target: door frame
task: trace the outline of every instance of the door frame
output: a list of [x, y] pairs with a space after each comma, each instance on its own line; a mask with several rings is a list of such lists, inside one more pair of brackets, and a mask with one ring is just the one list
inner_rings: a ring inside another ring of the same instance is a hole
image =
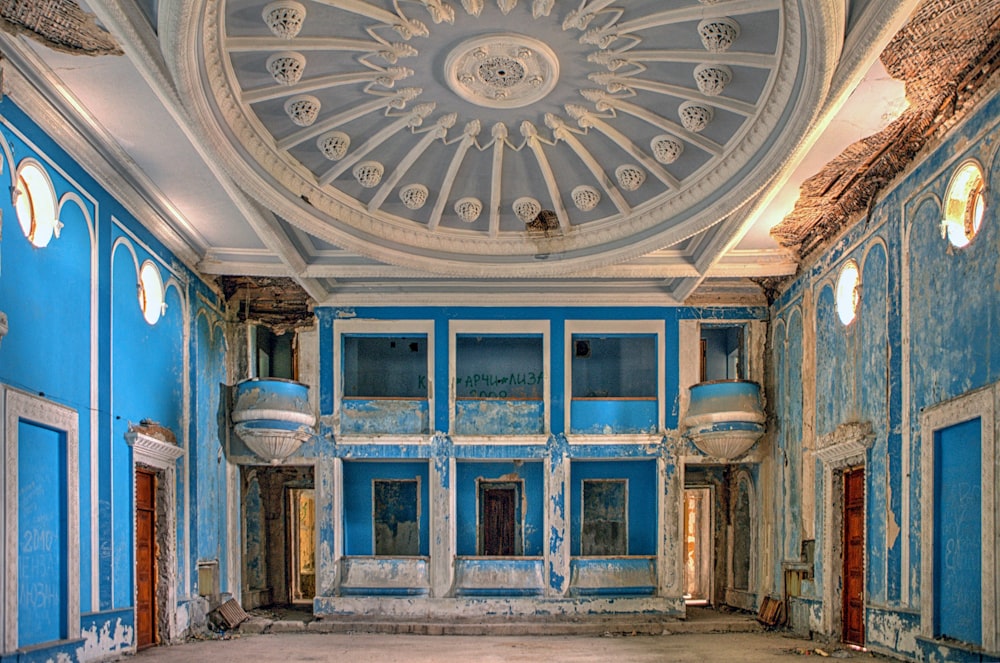
[[[132, 526], [136, 527], [135, 500], [135, 476], [137, 466], [144, 466], [157, 474], [157, 500], [166, 515], [161, 521], [155, 521], [155, 528], [164, 535], [158, 538], [165, 543], [158, 550], [158, 563], [174, 569], [177, 565], [176, 470], [177, 461], [185, 455], [185, 450], [177, 445], [165, 442], [136, 431], [130, 431], [125, 434], [126, 442], [133, 448], [132, 477]], [[161, 585], [157, 592], [157, 619], [167, 627], [159, 630], [160, 644], [173, 642], [177, 637], [175, 616], [177, 601], [177, 573], [169, 573], [165, 588]], [[133, 528], [132, 547], [133, 567], [136, 555], [136, 534]], [[136, 618], [136, 596], [137, 588], [133, 582], [133, 619]], [[161, 606], [160, 595], [167, 597]]]
[[[867, 453], [875, 438], [871, 422], [855, 422], [840, 425], [832, 432], [820, 438], [816, 455], [822, 462], [824, 499], [823, 560], [843, 560], [843, 471], [852, 468], [863, 469], [868, 477]], [[842, 594], [843, 564], [823, 563], [823, 597], [822, 630], [825, 635], [841, 639], [843, 630], [843, 598]], [[864, 523], [865, 554], [863, 562], [865, 569], [869, 568], [868, 550], [869, 534], [867, 530], [868, 522], [866, 516]], [[867, 479], [864, 499], [866, 515], [868, 502]]]
[[1000, 452], [997, 448], [996, 413], [1000, 408], [1000, 382], [989, 386], [928, 407], [921, 414], [921, 511], [923, 515], [921, 530], [921, 566], [920, 625], [921, 637], [934, 641], [934, 520], [935, 434], [938, 430], [976, 418], [981, 419], [981, 525], [982, 649], [986, 654], [995, 654], [1000, 648], [1000, 607], [1000, 558], [994, 546], [995, 537], [1000, 525], [1000, 512], [996, 509], [998, 494], [995, 485], [995, 462]]
[[494, 489], [509, 487], [514, 493], [514, 528], [514, 557], [524, 556], [525, 499], [525, 488], [523, 479], [481, 479], [476, 479], [476, 523], [477, 555], [483, 555], [484, 547], [482, 501], [482, 494], [487, 485], [492, 485]]

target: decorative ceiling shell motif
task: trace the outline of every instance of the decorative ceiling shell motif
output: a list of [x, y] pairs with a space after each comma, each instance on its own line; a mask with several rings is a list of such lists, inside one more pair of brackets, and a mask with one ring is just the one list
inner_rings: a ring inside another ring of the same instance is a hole
[[193, 2], [173, 26], [177, 78], [211, 147], [244, 190], [292, 225], [320, 239], [386, 263], [453, 276], [552, 276], [609, 265], [677, 244], [716, 226], [760, 190], [800, 141], [826, 93], [836, 19], [825, 3], [789, 0], [585, 0], [578, 2], [496, 0], [315, 0]]

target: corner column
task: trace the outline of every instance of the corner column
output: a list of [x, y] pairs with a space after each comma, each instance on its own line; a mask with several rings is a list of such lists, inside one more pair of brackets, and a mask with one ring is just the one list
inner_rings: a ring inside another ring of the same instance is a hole
[[318, 565], [316, 583], [316, 597], [335, 597], [339, 591], [341, 558], [343, 554], [343, 471], [341, 458], [323, 456], [316, 460], [316, 502], [318, 530], [317, 551]]

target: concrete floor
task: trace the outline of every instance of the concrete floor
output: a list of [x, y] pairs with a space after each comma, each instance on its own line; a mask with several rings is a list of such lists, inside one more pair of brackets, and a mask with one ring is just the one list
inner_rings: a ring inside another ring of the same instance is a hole
[[815, 660], [823, 655], [816, 652], [817, 646], [832, 657], [856, 661], [877, 660], [874, 655], [789, 637], [780, 632], [692, 634], [658, 636], [610, 637], [563, 636], [432, 636], [353, 633], [341, 634], [297, 633], [235, 636], [228, 640], [208, 640], [148, 649], [135, 656], [134, 663], [188, 663], [192, 661], [211, 661], [215, 663], [245, 663], [263, 661], [299, 661], [364, 663], [369, 661], [383, 663], [469, 663], [529, 662], [534, 663], [606, 663], [610, 661], [634, 663], [670, 662], [679, 663], [706, 663], [720, 661], [737, 661], [743, 663], [768, 663], [772, 661]]

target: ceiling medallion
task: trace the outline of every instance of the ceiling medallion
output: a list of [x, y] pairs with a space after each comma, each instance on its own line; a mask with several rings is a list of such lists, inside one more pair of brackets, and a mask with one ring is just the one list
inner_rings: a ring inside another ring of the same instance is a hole
[[559, 62], [553, 50], [537, 39], [512, 33], [477, 36], [463, 41], [450, 52], [445, 62], [446, 79], [450, 88], [459, 96], [469, 102], [489, 108], [515, 108], [527, 106], [545, 97], [556, 85], [559, 75]]
[[[798, 0], [645, 0], [558, 2], [551, 0], [277, 0], [192, 0], [202, 20], [175, 26], [185, 43], [202, 43], [206, 58], [180, 57], [184, 95], [195, 100], [196, 120], [229, 140], [212, 144], [226, 170], [258, 201], [312, 237], [375, 260], [441, 274], [519, 276], [529, 269], [551, 276], [595, 268], [662, 249], [690, 250], [770, 179], [785, 147], [798, 143], [810, 116], [788, 111], [800, 107], [814, 109], [825, 89], [816, 78], [799, 79], [833, 51], [802, 48], [810, 26], [828, 21], [820, 9]], [[555, 258], [538, 265], [539, 254]]]
[[306, 14], [306, 9], [302, 4], [293, 0], [280, 0], [266, 5], [262, 12], [262, 16], [269, 29], [276, 37], [284, 39], [291, 39], [297, 36], [302, 27]]

